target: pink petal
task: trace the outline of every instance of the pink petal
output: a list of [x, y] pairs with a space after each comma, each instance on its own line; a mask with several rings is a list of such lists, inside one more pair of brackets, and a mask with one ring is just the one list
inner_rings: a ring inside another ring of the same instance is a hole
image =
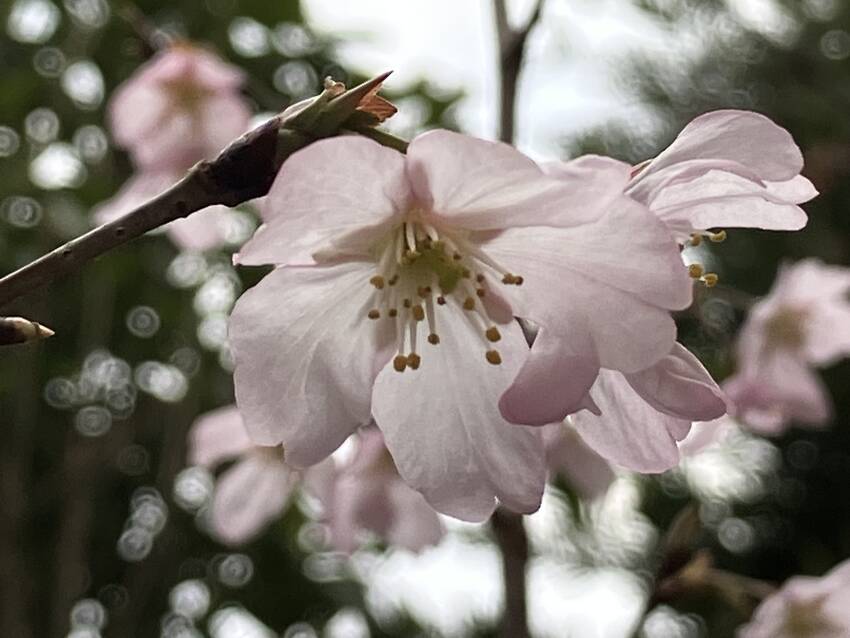
[[253, 449], [254, 446], [245, 429], [241, 415], [235, 405], [217, 409], [202, 415], [193, 423], [188, 436], [188, 462], [193, 465], [214, 466], [225, 460], [239, 456]]
[[223, 541], [229, 544], [239, 544], [252, 539], [269, 523], [282, 513], [300, 478], [299, 474], [286, 467], [283, 463], [255, 453], [225, 472], [218, 480], [213, 498], [211, 517], [213, 531]]
[[238, 300], [232, 314], [229, 335], [235, 361], [235, 385], [237, 401], [252, 439], [262, 445], [285, 444], [288, 462], [302, 468], [316, 463], [330, 454], [360, 425], [369, 421], [372, 386], [377, 370], [389, 359], [385, 340], [392, 337], [367, 318], [371, 288], [368, 283], [374, 265], [363, 262], [350, 262], [332, 266], [286, 267], [274, 270]]
[[244, 99], [240, 94], [226, 93], [212, 96], [201, 103], [198, 116], [205, 143], [204, 157], [210, 159], [249, 129], [252, 113]]
[[226, 238], [226, 226], [231, 209], [226, 206], [212, 206], [192, 214], [189, 217], [172, 222], [165, 227], [171, 240], [182, 250], [201, 252], [222, 247]]
[[516, 314], [530, 319], [571, 342], [568, 352], [585, 352], [594, 347], [602, 366], [631, 372], [645, 368], [669, 353], [675, 338], [675, 326], [666, 309], [686, 308], [691, 302], [692, 285], [682, 264], [677, 246], [661, 223], [642, 206], [623, 196], [620, 203], [595, 223], [568, 229], [539, 228], [513, 229], [500, 233], [484, 245], [484, 249], [508, 269], [524, 277], [524, 283], [513, 294], [520, 299], [514, 309]]
[[725, 395], [696, 357], [680, 344], [676, 343], [671, 353], [653, 366], [643, 371], [625, 375], [628, 382], [637, 393], [650, 405], [660, 412], [692, 421], [708, 421], [718, 418], [726, 413]]
[[676, 466], [679, 461], [679, 453], [676, 442], [686, 437], [691, 421], [677, 418], [659, 412], [645, 401], [631, 386], [621, 373], [602, 369], [590, 393], [601, 412], [600, 417], [583, 410], [572, 417], [576, 429], [582, 438], [590, 447], [607, 460], [635, 471], [647, 473], [661, 472]]
[[236, 262], [248, 265], [302, 263], [309, 262], [315, 252], [325, 249], [334, 249], [352, 254], [362, 253], [391, 229], [392, 225], [411, 205], [409, 188], [404, 169], [404, 158], [401, 154], [362, 137], [349, 136], [316, 142], [296, 153], [286, 161], [265, 200], [263, 217], [266, 222], [244, 246]]
[[650, 162], [645, 172], [653, 172], [691, 159], [722, 159], [732, 161], [749, 168], [760, 175], [764, 180], [777, 181], [790, 180], [800, 172], [803, 166], [802, 154], [790, 134], [765, 116], [753, 112], [734, 110], [720, 110], [707, 113], [696, 118], [685, 127], [671, 145]]
[[421, 494], [415, 491], [398, 479], [390, 487], [388, 495], [394, 512], [391, 526], [387, 533], [387, 540], [394, 545], [416, 552], [420, 551], [425, 548], [439, 543], [445, 532], [442, 524], [437, 514]]
[[612, 192], [621, 193], [625, 190], [631, 178], [632, 167], [628, 163], [604, 156], [594, 155], [585, 155], [566, 162], [548, 162], [540, 165], [545, 174], [567, 180], [574, 184], [584, 183], [599, 188], [598, 196], [610, 197]]
[[604, 171], [593, 171], [576, 165], [559, 178], [547, 177], [536, 163], [509, 145], [479, 139], [443, 130], [435, 130], [417, 136], [410, 145], [407, 156], [408, 174], [417, 199], [440, 220], [457, 227], [478, 230], [498, 229], [533, 225], [570, 226], [596, 219], [622, 191], [621, 184]]
[[496, 507], [496, 498], [511, 509], [525, 513], [535, 511], [539, 506], [545, 480], [545, 467], [542, 442], [538, 430], [508, 424], [500, 415], [497, 408], [498, 397], [515, 375], [528, 351], [519, 328], [514, 322], [501, 327], [502, 339], [497, 345], [502, 357], [501, 365], [490, 365], [484, 358], [485, 345], [476, 327], [458, 310], [451, 316], [447, 315], [440, 328], [441, 343], [436, 346], [424, 345], [420, 370], [398, 373], [388, 365], [377, 377], [373, 396], [373, 413], [400, 474], [407, 484], [423, 494], [427, 501], [438, 511], [469, 521], [485, 521]]
[[[589, 390], [596, 378], [600, 366], [593, 351], [571, 352], [570, 348], [576, 345], [575, 340], [569, 341], [550, 334], [542, 328], [536, 336], [529, 356], [512, 383], [499, 400], [499, 406], [502, 416], [511, 423], [539, 426], [562, 421], [565, 417], [581, 408]], [[591, 345], [589, 338], [585, 345]]]
[[615, 478], [612, 468], [604, 459], [590, 448], [577, 434], [573, 428], [561, 422], [544, 427], [543, 432], [548, 466], [551, 473], [562, 475], [579, 496], [585, 499], [594, 499], [604, 494]]

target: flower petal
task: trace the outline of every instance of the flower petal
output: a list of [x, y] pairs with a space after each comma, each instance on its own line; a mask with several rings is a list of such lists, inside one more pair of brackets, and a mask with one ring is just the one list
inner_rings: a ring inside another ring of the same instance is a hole
[[230, 322], [230, 340], [236, 365], [235, 380], [236, 398], [249, 433], [256, 443], [266, 445], [285, 444], [288, 463], [304, 468], [330, 455], [355, 428], [369, 421], [372, 385], [376, 372], [390, 358], [384, 340], [393, 337], [366, 318], [371, 290], [368, 282], [374, 265], [363, 262], [350, 262], [332, 266], [288, 267], [275, 269], [237, 301]]
[[709, 421], [721, 417], [726, 411], [725, 395], [698, 359], [681, 344], [676, 343], [671, 353], [656, 364], [646, 370], [625, 375], [628, 382], [637, 393], [650, 405], [660, 412], [692, 421]]
[[[502, 416], [511, 423], [539, 426], [561, 421], [568, 415], [580, 409], [599, 371], [599, 364], [594, 351], [576, 352], [569, 349], [577, 344], [540, 329], [537, 334], [528, 357], [512, 383], [499, 400], [499, 406]], [[584, 343], [590, 346], [590, 339]]]
[[563, 423], [548, 425], [543, 429], [548, 468], [554, 474], [561, 474], [580, 497], [586, 499], [594, 499], [604, 494], [616, 477], [610, 465], [584, 442], [572, 427]]
[[410, 192], [405, 172], [405, 160], [402, 154], [363, 137], [347, 136], [315, 142], [294, 154], [285, 162], [264, 202], [263, 224], [251, 240], [245, 244], [236, 259], [237, 263], [248, 265], [309, 263], [317, 251], [331, 248], [351, 254], [361, 254], [382, 235], [388, 233], [393, 222], [410, 207]]
[[483, 140], [443, 130], [426, 132], [412, 140], [408, 150], [408, 174], [418, 201], [437, 218], [458, 227], [476, 230], [486, 230], [535, 225], [570, 226], [596, 219], [622, 191], [622, 185], [606, 172], [593, 170], [581, 165], [572, 166], [557, 178], [547, 176], [535, 162], [507, 144]]
[[239, 456], [252, 449], [254, 445], [247, 434], [241, 415], [235, 405], [231, 405], [208, 412], [199, 417], [193, 424], [190, 430], [188, 438], [188, 462], [193, 465], [213, 466], [225, 460]]
[[441, 343], [436, 346], [425, 345], [419, 370], [399, 373], [388, 366], [377, 376], [373, 398], [374, 417], [401, 476], [407, 484], [423, 494], [428, 502], [438, 511], [469, 521], [485, 521], [496, 507], [496, 497], [508, 508], [525, 513], [535, 511], [539, 506], [545, 481], [544, 452], [539, 430], [509, 424], [500, 416], [497, 406], [498, 397], [516, 373], [527, 353], [527, 346], [516, 322], [501, 327], [502, 338], [498, 345], [503, 362], [493, 366], [483, 357], [486, 347], [476, 329], [459, 308], [451, 308], [455, 313], [442, 323], [440, 333]]
[[646, 368], [667, 354], [674, 344], [675, 326], [666, 309], [686, 308], [691, 302], [692, 284], [682, 263], [677, 246], [661, 223], [641, 205], [623, 196], [620, 203], [595, 223], [568, 229], [540, 228], [512, 229], [500, 233], [484, 244], [484, 250], [513, 272], [524, 276], [524, 284], [511, 294], [519, 299], [514, 314], [528, 318], [571, 342], [569, 353], [595, 351], [602, 366], [632, 372]]
[[583, 410], [572, 417], [576, 429], [584, 441], [594, 450], [607, 460], [635, 471], [649, 473], [661, 472], [677, 465], [679, 460], [679, 452], [676, 442], [686, 436], [691, 424], [689, 420], [679, 419], [659, 412], [645, 401], [631, 386], [620, 372], [602, 369], [590, 393], [601, 412], [600, 417]]
[[645, 171], [652, 172], [692, 159], [723, 159], [736, 162], [756, 172], [765, 180], [778, 181], [790, 180], [800, 172], [803, 166], [802, 154], [788, 131], [761, 114], [738, 110], [718, 110], [701, 115], [690, 122], [680, 133], [671, 145], [650, 162]]
[[392, 483], [388, 494], [393, 510], [392, 524], [387, 533], [387, 540], [394, 545], [416, 552], [420, 551], [426, 547], [438, 544], [445, 532], [438, 515], [421, 494], [407, 486], [402, 480], [399, 479]]
[[224, 473], [217, 482], [211, 508], [212, 529], [225, 543], [236, 544], [246, 542], [262, 531], [263, 527], [281, 514], [300, 479], [298, 472], [292, 471], [281, 462], [254, 453]]

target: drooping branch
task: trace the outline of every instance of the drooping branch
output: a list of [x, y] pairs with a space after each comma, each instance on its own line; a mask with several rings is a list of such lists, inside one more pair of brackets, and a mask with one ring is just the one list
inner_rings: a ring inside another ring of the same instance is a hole
[[286, 158], [312, 141], [350, 131], [367, 133], [381, 143], [396, 148], [405, 143], [386, 133], [369, 132], [395, 109], [375, 94], [389, 73], [384, 73], [348, 91], [338, 83], [329, 82], [322, 94], [299, 108], [287, 110], [232, 143], [213, 160], [200, 162], [179, 182], [155, 198], [122, 217], [99, 227], [57, 248], [31, 263], [0, 279], [0, 307], [24, 294], [76, 269], [114, 248], [159, 227], [215, 204], [234, 206], [266, 194]]

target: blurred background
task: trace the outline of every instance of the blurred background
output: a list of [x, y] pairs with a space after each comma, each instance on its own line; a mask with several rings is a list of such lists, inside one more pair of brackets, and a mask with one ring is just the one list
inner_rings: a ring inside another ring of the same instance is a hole
[[[231, 362], [226, 343], [226, 317], [239, 293], [256, 280], [230, 266], [230, 254], [256, 226], [255, 212], [247, 205], [230, 218], [226, 247], [201, 253], [181, 251], [162, 233], [138, 239], [47, 288], [36, 290], [3, 309], [50, 325], [58, 334], [44, 343], [0, 350], [0, 635], [18, 638], [115, 636], [339, 638], [494, 635], [503, 600], [499, 557], [487, 527], [448, 522], [444, 542], [417, 555], [372, 543], [349, 557], [328, 550], [308, 499], [301, 499], [257, 540], [236, 549], [217, 544], [204, 530], [213, 476], [186, 464], [186, 433], [197, 415], [232, 402]], [[494, 139], [498, 131], [498, 67], [492, 8], [488, 1], [361, 0], [356, 5], [325, 0], [117, 0], [3, 0], [0, 11], [0, 272], [9, 272], [93, 226], [91, 208], [115, 194], [133, 170], [125, 153], [113, 146], [105, 122], [105, 105], [114, 88], [152, 55], [149, 27], [206, 44], [249, 76], [244, 90], [259, 120], [316, 91], [326, 75], [349, 84], [394, 68], [385, 92], [400, 108], [386, 127], [404, 138], [438, 125]], [[701, 291], [694, 309], [680, 319], [681, 335], [720, 380], [734, 368], [732, 342], [750, 299], [767, 291], [781, 262], [812, 256], [850, 266], [850, 2], [843, 0], [547, 0], [530, 36], [516, 104], [518, 148], [541, 160], [599, 151], [635, 163], [657, 154], [694, 115], [716, 108], [755, 109], [790, 130], [806, 154], [806, 171], [822, 195], [807, 207], [811, 222], [802, 233], [731, 232], [725, 243], [702, 248], [701, 260], [721, 275], [721, 287]], [[603, 500], [582, 504], [565, 483], [554, 486], [527, 525], [532, 547], [529, 577], [531, 630], [536, 637], [628, 637], [644, 603], [658, 541], [680, 510], [692, 503], [700, 518], [699, 544], [710, 549], [719, 567], [776, 583], [798, 573], [821, 574], [850, 553], [850, 362], [823, 373], [836, 404], [836, 422], [826, 431], [795, 429], [772, 441], [736, 431], [721, 444], [661, 476], [620, 475]], [[708, 590], [668, 601], [651, 612], [641, 635], [663, 637], [732, 636], [750, 609]], [[511, 20], [522, 23], [532, 2], [508, 2]]]

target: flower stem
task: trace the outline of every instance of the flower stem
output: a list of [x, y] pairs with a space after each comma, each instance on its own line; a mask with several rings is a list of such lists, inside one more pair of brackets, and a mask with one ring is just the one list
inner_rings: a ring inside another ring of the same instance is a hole
[[499, 635], [503, 638], [528, 638], [526, 591], [526, 568], [529, 555], [529, 546], [523, 523], [523, 516], [500, 508], [492, 516], [491, 525], [496, 541], [501, 551], [504, 586], [505, 608]]

